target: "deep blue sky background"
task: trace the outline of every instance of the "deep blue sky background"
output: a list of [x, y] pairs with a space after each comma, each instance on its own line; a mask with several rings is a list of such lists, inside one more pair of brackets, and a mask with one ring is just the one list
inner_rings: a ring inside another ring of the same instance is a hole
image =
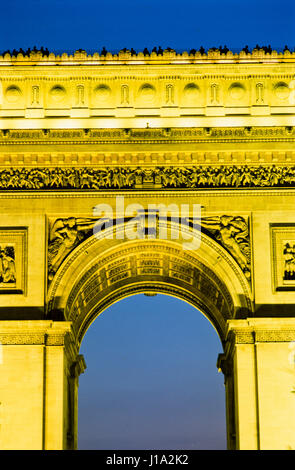
[[[215, 368], [217, 354], [222, 351], [219, 339], [209, 322], [197, 311], [183, 302], [166, 296], [148, 297], [141, 295], [120, 301], [97, 318], [87, 333], [82, 345], [88, 368], [80, 379], [79, 420], [79, 448], [103, 449], [144, 448], [188, 449], [225, 448], [225, 422], [223, 376]], [[140, 50], [156, 46], [171, 47], [179, 51], [203, 46], [207, 48], [226, 44], [232, 51], [238, 51], [247, 44], [251, 47], [270, 44], [277, 49], [282, 49], [286, 43], [293, 51], [295, 47], [295, 0], [250, 0], [246, 2], [234, 0], [86, 0], [82, 1], [72, 0], [9, 0], [1, 2], [0, 15], [0, 51], [44, 45], [55, 52], [72, 52], [81, 47], [89, 52], [100, 51], [103, 46], [114, 52], [126, 47]]]
[[225, 409], [225, 394], [223, 374], [218, 372], [216, 366], [217, 355], [222, 351], [221, 343], [215, 330], [208, 320], [193, 307], [181, 300], [165, 295], [147, 297], [142, 294], [123, 299], [110, 307], [97, 318], [86, 334], [81, 350], [86, 358], [89, 370], [80, 376], [79, 431], [79, 449], [226, 449]]
[[286, 44], [293, 48], [295, 47], [294, 27], [295, 9], [295, 2], [291, 0], [280, 2], [276, 0], [250, 0], [244, 1], [228, 0], [76, 0], [11, 0], [1, 2], [0, 50], [43, 46], [55, 51], [71, 51], [81, 48], [89, 51], [100, 50], [104, 45], [109, 50], [117, 50], [124, 47], [137, 49], [150, 48], [154, 46], [172, 47], [178, 50], [194, 48], [216, 46], [227, 44], [233, 50], [239, 49], [248, 44], [251, 48], [257, 44], [271, 44], [275, 47], [282, 47]]

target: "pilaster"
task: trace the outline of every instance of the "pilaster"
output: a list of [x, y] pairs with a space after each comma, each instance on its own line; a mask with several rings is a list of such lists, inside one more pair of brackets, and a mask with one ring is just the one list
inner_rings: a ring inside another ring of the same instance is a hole
[[0, 321], [0, 339], [1, 351], [0, 372], [1, 376], [0, 389], [0, 449], [23, 450], [59, 450], [77, 447], [77, 398], [78, 376], [84, 369], [85, 365], [82, 356], [78, 355], [75, 339], [69, 322], [37, 321]]
[[228, 447], [237, 449], [276, 450], [291, 449], [295, 448], [295, 388], [295, 318], [253, 318], [245, 320], [230, 320], [228, 323], [225, 353], [218, 358], [218, 367], [225, 373], [225, 379], [227, 402], [228, 437]]

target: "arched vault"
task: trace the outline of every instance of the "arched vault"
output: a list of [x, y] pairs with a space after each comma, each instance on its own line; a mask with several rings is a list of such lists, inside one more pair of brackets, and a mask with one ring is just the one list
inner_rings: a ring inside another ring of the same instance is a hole
[[[251, 293], [249, 283], [239, 265], [226, 250], [206, 234], [196, 231], [195, 237], [201, 237], [200, 248], [193, 250], [184, 249], [182, 240], [139, 239], [127, 240], [111, 234], [112, 229], [109, 229], [98, 237], [94, 235], [87, 239], [72, 251], [61, 265], [53, 279], [48, 294], [48, 315], [61, 314], [64, 319], [72, 322], [80, 344], [87, 329], [97, 316], [110, 305], [122, 298], [138, 293], [165, 293], [182, 299], [193, 305], [205, 315], [217, 330], [222, 342], [224, 341], [227, 320], [235, 318], [245, 318], [251, 314]], [[117, 234], [124, 231], [124, 224], [117, 229]], [[171, 234], [176, 228], [171, 221], [170, 228]]]

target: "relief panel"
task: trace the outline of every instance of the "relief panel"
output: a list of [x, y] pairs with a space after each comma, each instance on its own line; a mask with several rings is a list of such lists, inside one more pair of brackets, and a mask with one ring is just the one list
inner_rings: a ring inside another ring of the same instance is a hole
[[27, 229], [10, 229], [0, 228], [0, 294], [26, 294], [27, 274]]
[[272, 273], [273, 287], [274, 291], [295, 291], [295, 224], [280, 224], [280, 225], [271, 225]]

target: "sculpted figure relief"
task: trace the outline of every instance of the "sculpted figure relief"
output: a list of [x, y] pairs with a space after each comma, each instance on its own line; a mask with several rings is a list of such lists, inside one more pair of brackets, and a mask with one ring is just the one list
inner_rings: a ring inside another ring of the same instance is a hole
[[250, 254], [249, 231], [247, 223], [243, 217], [223, 215], [222, 216], [202, 218], [201, 225], [211, 233], [214, 237], [217, 240], [228, 250], [238, 263], [242, 269], [246, 277], [250, 280]]
[[65, 190], [74, 189], [91, 190], [108, 189], [135, 188], [142, 184], [155, 184], [159, 187], [168, 188], [219, 188], [260, 187], [295, 187], [295, 167], [261, 166], [257, 167], [243, 166], [221, 166], [215, 167], [199, 166], [186, 168], [172, 167], [156, 167], [152, 169], [130, 168], [124, 168], [120, 167], [100, 169], [88, 168], [57, 168], [11, 169], [0, 170], [0, 190], [47, 190], [61, 189]]
[[283, 252], [284, 262], [284, 274], [283, 279], [286, 280], [295, 280], [295, 242], [286, 242], [284, 246]]
[[79, 218], [71, 217], [66, 219], [57, 219], [52, 226], [50, 231], [48, 253], [49, 274], [48, 275], [50, 281], [60, 265], [67, 255], [86, 238], [87, 234], [91, 234], [96, 220], [85, 218]]
[[0, 247], [0, 283], [16, 283], [15, 257], [14, 246], [5, 246], [4, 248]]

